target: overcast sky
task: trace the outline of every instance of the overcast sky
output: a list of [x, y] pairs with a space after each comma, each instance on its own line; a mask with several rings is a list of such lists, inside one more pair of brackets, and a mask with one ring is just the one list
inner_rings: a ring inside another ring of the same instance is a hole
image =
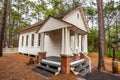
[[[91, 5], [90, 2], [93, 1], [96, 3], [96, 0], [80, 0], [81, 2], [85, 1], [87, 3], [85, 5], [89, 6], [88, 5], [90, 6]], [[66, 1], [68, 3], [70, 3], [74, 0], [63, 0]], [[105, 1], [105, 3], [109, 1], [112, 1], [110, 0], [103, 0], [104, 3]], [[32, 24], [36, 22], [35, 20], [32, 20]], [[29, 0], [31, 1], [35, 2], [33, 1], [37, 2], [37, 0]], [[92, 25], [89, 21], [89, 25], [92, 26]], [[116, 1], [120, 1], [120, 0], [113, 0]], [[48, 0], [46, 0], [46, 1], [47, 1]], [[51, 6], [50, 5], [50, 7], [51, 7]], [[96, 25], [95, 24], [95, 26], [96, 26]]]

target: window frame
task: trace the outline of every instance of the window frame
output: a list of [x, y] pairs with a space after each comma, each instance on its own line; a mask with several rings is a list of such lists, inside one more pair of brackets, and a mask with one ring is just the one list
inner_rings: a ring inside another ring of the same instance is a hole
[[33, 34], [32, 33], [31, 40], [31, 46], [34, 46], [34, 39], [35, 35]]
[[24, 36], [22, 36], [22, 42], [21, 46], [24, 46]]
[[39, 32], [38, 37], [38, 46], [42, 45], [41, 44], [40, 42], [41, 40], [41, 34]]
[[26, 46], [28, 46], [28, 43], [29, 35], [26, 35]]

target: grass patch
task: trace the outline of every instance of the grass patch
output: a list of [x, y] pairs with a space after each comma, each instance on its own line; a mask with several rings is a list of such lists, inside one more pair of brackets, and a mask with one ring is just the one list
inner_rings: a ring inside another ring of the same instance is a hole
[[[115, 53], [115, 58], [119, 60], [120, 60], [120, 50], [116, 50]], [[106, 56], [108, 57], [112, 57], [113, 51], [111, 50], [106, 50]]]
[[106, 56], [108, 57], [112, 57], [112, 50], [106, 50]]

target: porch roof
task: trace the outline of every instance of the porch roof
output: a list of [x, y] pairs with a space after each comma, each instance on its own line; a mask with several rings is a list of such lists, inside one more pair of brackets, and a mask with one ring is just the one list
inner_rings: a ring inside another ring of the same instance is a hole
[[41, 27], [38, 28], [36, 32], [37, 33], [47, 32], [60, 29], [67, 27], [71, 30], [72, 30], [82, 35], [88, 34], [88, 32], [86, 32], [83, 30], [79, 28], [74, 25], [62, 20], [52, 16], [49, 16], [44, 22], [41, 26]]

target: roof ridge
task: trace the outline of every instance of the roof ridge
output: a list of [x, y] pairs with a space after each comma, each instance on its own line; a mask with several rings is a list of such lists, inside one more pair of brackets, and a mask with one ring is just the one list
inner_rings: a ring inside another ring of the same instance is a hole
[[43, 24], [44, 20], [41, 20], [31, 25], [30, 26], [19, 31], [19, 33], [22, 32], [26, 30], [28, 30], [35, 27], [41, 27], [37, 25], [39, 25]]
[[70, 8], [67, 10], [61, 13], [54, 17], [58, 18], [62, 18], [68, 14], [72, 11], [81, 7], [83, 6], [81, 4], [75, 7]]

